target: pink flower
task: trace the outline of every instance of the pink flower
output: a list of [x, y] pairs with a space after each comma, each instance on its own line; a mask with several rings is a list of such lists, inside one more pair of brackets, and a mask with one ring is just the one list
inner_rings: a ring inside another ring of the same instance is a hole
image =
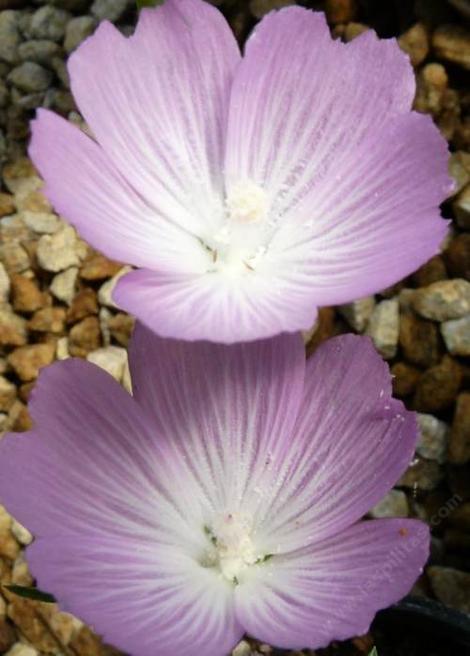
[[54, 594], [63, 607], [94, 626], [106, 639], [134, 656], [223, 656], [246, 633], [280, 647], [316, 647], [366, 631], [376, 611], [400, 599], [410, 589], [428, 556], [429, 532], [425, 524], [411, 519], [359, 520], [392, 487], [412, 458], [416, 434], [415, 417], [391, 396], [390, 374], [366, 337], [348, 336], [336, 338], [319, 348], [307, 364], [299, 335], [286, 335], [270, 340], [230, 346], [162, 340], [138, 325], [131, 344], [130, 359], [134, 396], [128, 395], [110, 376], [90, 363], [73, 359], [52, 365], [42, 372], [30, 408], [36, 426], [27, 434], [6, 436], [0, 443], [0, 502], [37, 537], [28, 550], [29, 565], [41, 588]]
[[96, 140], [52, 113], [41, 109], [34, 124], [30, 155], [46, 182], [46, 193], [55, 206], [92, 245], [111, 257], [138, 267], [120, 280], [113, 298], [160, 336], [230, 343], [251, 340], [311, 327], [319, 306], [346, 302], [384, 288], [407, 275], [436, 253], [447, 228], [437, 208], [449, 192], [446, 143], [429, 117], [410, 111], [416, 85], [411, 65], [394, 40], [379, 40], [371, 30], [346, 45], [332, 39], [323, 15], [295, 6], [265, 16], [248, 41], [243, 58], [222, 14], [201, 0], [167, 0], [161, 8], [142, 10], [134, 37], [125, 38], [107, 21], [70, 57], [69, 68], [73, 95]]

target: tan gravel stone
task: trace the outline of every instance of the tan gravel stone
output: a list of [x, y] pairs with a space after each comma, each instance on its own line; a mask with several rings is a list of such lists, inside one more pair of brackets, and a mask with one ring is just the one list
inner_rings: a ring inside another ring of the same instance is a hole
[[43, 235], [39, 240], [37, 250], [37, 256], [40, 266], [47, 271], [58, 272], [80, 264], [80, 260], [77, 237], [74, 229], [69, 226], [65, 226], [53, 235]]
[[398, 43], [401, 49], [409, 55], [411, 63], [415, 67], [419, 66], [426, 58], [429, 52], [430, 46], [428, 33], [424, 25], [420, 23], [416, 23], [398, 38]]
[[452, 25], [444, 25], [437, 27], [432, 36], [432, 45], [434, 50], [438, 57], [455, 64], [459, 65], [470, 71], [470, 31], [459, 25]]
[[14, 273], [11, 277], [11, 286], [12, 302], [14, 310], [18, 312], [33, 312], [44, 306], [46, 302], [46, 295], [42, 293], [36, 281], [24, 275]]
[[21, 244], [13, 242], [0, 244], [0, 259], [8, 273], [20, 273], [26, 270], [30, 267], [30, 259], [27, 251]]
[[470, 282], [462, 279], [452, 279], [434, 283], [426, 288], [419, 289], [414, 296], [413, 301], [413, 307], [416, 312], [425, 318], [437, 321], [445, 321], [462, 317], [470, 313]]
[[5, 376], [0, 376], [0, 411], [4, 412], [8, 412], [15, 400], [17, 395], [16, 386], [4, 377]]
[[16, 349], [8, 356], [7, 361], [22, 381], [27, 381], [34, 380], [37, 376], [41, 368], [50, 364], [54, 360], [55, 348], [54, 344], [34, 344], [23, 346]]
[[50, 288], [51, 293], [59, 300], [64, 302], [68, 305], [70, 305], [74, 299], [78, 274], [78, 267], [71, 267], [55, 275], [51, 283]]
[[93, 251], [84, 261], [80, 269], [80, 278], [87, 280], [101, 280], [106, 278], [110, 278], [120, 271], [123, 266], [122, 264], [111, 260], [101, 254]]
[[98, 318], [94, 316], [89, 316], [73, 326], [69, 334], [69, 351], [72, 356], [84, 357], [92, 351], [94, 351], [100, 347], [100, 326]]
[[41, 332], [62, 333], [65, 327], [65, 320], [66, 312], [65, 308], [54, 306], [56, 307], [48, 307], [37, 310], [27, 325], [30, 330]]
[[0, 307], [0, 345], [19, 346], [26, 344], [27, 340], [27, 336], [26, 321], [21, 317], [13, 313], [11, 309], [8, 305]]
[[398, 300], [394, 299], [381, 301], [375, 308], [370, 318], [366, 332], [372, 339], [376, 348], [385, 359], [393, 358], [396, 354], [399, 335], [399, 305]]

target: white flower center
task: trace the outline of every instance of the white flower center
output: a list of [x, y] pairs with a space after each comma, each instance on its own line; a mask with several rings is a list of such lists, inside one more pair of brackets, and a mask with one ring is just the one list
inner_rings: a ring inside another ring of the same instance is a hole
[[245, 180], [232, 185], [225, 200], [225, 216], [222, 224], [217, 232], [201, 240], [203, 245], [207, 249], [209, 262], [208, 271], [221, 273], [234, 277], [245, 275], [249, 272], [255, 270], [268, 250], [267, 245], [274, 225], [268, 221], [270, 205], [266, 191], [259, 185], [249, 180]]
[[204, 567], [213, 567], [218, 568], [222, 576], [232, 583], [237, 584], [243, 571], [249, 567], [267, 561], [272, 554], [258, 554], [252, 539], [252, 520], [247, 516], [240, 513], [226, 513], [215, 520], [211, 526], [205, 526], [204, 530], [211, 544], [204, 554], [201, 563]]
[[266, 218], [269, 207], [267, 194], [262, 187], [249, 180], [237, 182], [231, 189], [226, 198], [226, 206], [229, 219], [234, 222], [244, 224], [257, 222]]

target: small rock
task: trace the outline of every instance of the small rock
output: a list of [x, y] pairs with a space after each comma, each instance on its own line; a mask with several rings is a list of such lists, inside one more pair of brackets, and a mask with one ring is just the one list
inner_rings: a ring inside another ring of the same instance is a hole
[[124, 374], [124, 370], [127, 362], [127, 352], [124, 348], [113, 346], [109, 346], [95, 350], [87, 355], [87, 360], [107, 371], [117, 382], [121, 383]]
[[409, 513], [408, 501], [406, 495], [403, 491], [392, 489], [382, 500], [375, 505], [369, 513], [371, 517], [376, 518], [407, 517]]
[[441, 352], [439, 340], [439, 334], [437, 326], [433, 323], [417, 317], [412, 312], [406, 312], [401, 315], [400, 320], [399, 343], [405, 359], [409, 362], [418, 366], [427, 367], [434, 365], [439, 361]]
[[458, 396], [450, 436], [448, 457], [450, 462], [454, 464], [464, 464], [470, 461], [470, 392], [463, 392]]
[[349, 23], [354, 20], [357, 10], [357, 4], [356, 0], [326, 0], [325, 7], [325, 12], [329, 23], [334, 25], [339, 24]]
[[32, 542], [33, 538], [32, 534], [21, 524], [14, 519], [13, 518], [11, 527], [11, 531], [14, 536], [19, 543], [25, 546], [29, 545]]
[[70, 357], [68, 345], [68, 337], [63, 337], [58, 339], [56, 349], [56, 356], [58, 360], [64, 360]]
[[98, 318], [94, 316], [89, 316], [73, 326], [69, 334], [69, 349], [70, 355], [80, 357], [86, 357], [88, 353], [97, 350], [100, 346], [100, 326]]
[[396, 354], [399, 335], [399, 305], [398, 300], [394, 299], [381, 301], [375, 308], [370, 318], [366, 332], [372, 339], [376, 348], [385, 359], [393, 358]]
[[99, 310], [99, 317], [101, 334], [102, 338], [102, 342], [103, 346], [109, 346], [111, 343], [111, 333], [109, 327], [109, 322], [113, 315], [109, 309], [105, 307], [101, 307]]
[[11, 194], [0, 192], [0, 218], [6, 216], [13, 214], [15, 210], [15, 206], [13, 198]]
[[67, 313], [67, 323], [74, 323], [88, 316], [98, 314], [98, 306], [96, 292], [90, 288], [85, 288], [76, 295]]
[[118, 308], [112, 299], [112, 294], [116, 285], [117, 281], [124, 275], [133, 269], [129, 266], [125, 266], [115, 275], [109, 280], [104, 283], [100, 288], [98, 294], [98, 300], [100, 304], [109, 307], [114, 308]]
[[252, 650], [250, 645], [247, 641], [243, 640], [232, 650], [232, 652], [231, 656], [252, 656]]
[[458, 363], [449, 356], [446, 355], [439, 364], [432, 367], [423, 373], [419, 380], [415, 394], [413, 404], [414, 408], [419, 412], [430, 413], [438, 412], [447, 408], [453, 403], [458, 393], [462, 379], [462, 370]]
[[28, 61], [23, 63], [12, 70], [6, 79], [13, 84], [19, 89], [28, 93], [46, 90], [52, 81], [52, 73], [37, 63]]
[[117, 313], [116, 315], [109, 318], [108, 322], [108, 326], [111, 336], [122, 346], [127, 347], [135, 322], [133, 317], [123, 313]]
[[39, 652], [33, 647], [20, 642], [17, 642], [4, 656], [39, 656]]
[[466, 613], [470, 613], [470, 573], [460, 571], [449, 567], [436, 566], [432, 566], [427, 569], [427, 573], [434, 593], [439, 601], [446, 605]]
[[50, 364], [54, 360], [55, 350], [55, 345], [48, 343], [36, 344], [24, 346], [17, 348], [8, 356], [7, 360], [10, 365], [18, 376], [23, 381], [28, 381], [36, 379], [41, 368]]
[[32, 40], [21, 43], [18, 49], [19, 58], [23, 61], [28, 61], [40, 64], [49, 65], [53, 57], [62, 55], [62, 51], [59, 45], [53, 41], [41, 39], [43, 40]]
[[425, 318], [437, 321], [445, 321], [462, 317], [470, 313], [470, 282], [462, 279], [452, 279], [434, 283], [428, 287], [417, 290], [413, 300], [413, 306], [416, 312]]
[[421, 375], [420, 371], [414, 367], [404, 362], [399, 362], [392, 365], [391, 369], [393, 389], [393, 395], [402, 398], [411, 394], [415, 391], [418, 381]]
[[470, 356], [470, 314], [465, 317], [458, 319], [448, 321], [441, 324], [441, 332], [448, 350], [453, 355]]
[[453, 277], [461, 278], [470, 281], [470, 234], [461, 234], [452, 239], [449, 245], [444, 253], [444, 257], [449, 271]]
[[436, 255], [429, 260], [415, 272], [412, 277], [413, 283], [418, 287], [426, 287], [435, 282], [447, 279], [448, 277], [445, 264], [443, 259], [440, 255]]
[[369, 296], [350, 303], [342, 305], [337, 308], [340, 314], [345, 318], [348, 323], [356, 332], [363, 333], [366, 328], [375, 307], [375, 296]]
[[0, 244], [0, 259], [8, 273], [22, 272], [30, 268], [30, 262], [28, 254], [24, 247], [17, 243], [7, 243], [5, 244]]
[[458, 195], [455, 199], [452, 206], [454, 211], [456, 222], [458, 226], [465, 230], [470, 230], [470, 185], [467, 185]]
[[21, 215], [26, 225], [33, 231], [38, 234], [54, 234], [59, 230], [62, 224], [58, 217], [55, 214], [47, 212], [39, 212], [23, 211]]
[[28, 323], [28, 327], [30, 330], [39, 332], [62, 333], [65, 327], [65, 318], [66, 312], [65, 308], [59, 307], [48, 307], [40, 309], [36, 312]]
[[58, 272], [73, 266], [77, 266], [80, 262], [76, 233], [72, 227], [65, 226], [53, 235], [44, 235], [39, 239], [37, 251], [38, 262], [43, 269], [53, 272]]
[[115, 22], [120, 19], [131, 3], [127, 0], [94, 0], [94, 1], [91, 7], [91, 12], [99, 21], [106, 20], [113, 22]]
[[454, 179], [455, 183], [454, 196], [461, 192], [463, 188], [467, 186], [470, 181], [470, 154], [462, 150], [456, 151], [458, 152], [452, 153], [449, 159], [449, 174]]
[[0, 59], [10, 64], [15, 64], [18, 58], [18, 47], [21, 41], [21, 37], [19, 29], [18, 17], [18, 13], [12, 10], [6, 10], [4, 11], [0, 11]]
[[25, 320], [21, 317], [13, 313], [8, 306], [0, 307], [0, 345], [7, 346], [21, 346], [27, 343], [27, 333]]
[[97, 23], [96, 19], [92, 16], [83, 15], [73, 18], [68, 22], [65, 35], [64, 47], [67, 53], [71, 53], [77, 46], [93, 33], [96, 27]]
[[71, 267], [55, 275], [50, 286], [51, 293], [59, 300], [64, 302], [68, 305], [70, 305], [74, 299], [76, 286], [78, 275], [78, 267]]
[[15, 400], [17, 395], [16, 386], [4, 377], [5, 376], [0, 376], [0, 411], [4, 412], [8, 412], [13, 404]]
[[84, 261], [80, 270], [80, 276], [81, 278], [89, 281], [100, 280], [114, 276], [122, 269], [123, 265], [120, 263], [110, 260], [100, 253], [92, 252]]
[[417, 89], [414, 106], [417, 111], [426, 113], [430, 113], [436, 116], [441, 112], [448, 87], [448, 77], [445, 68], [441, 64], [431, 63], [424, 66], [419, 72], [417, 79]]
[[14, 273], [11, 277], [11, 284], [12, 302], [14, 310], [18, 312], [33, 312], [45, 305], [46, 299], [46, 295], [40, 290], [36, 281], [24, 275]]
[[10, 279], [2, 262], [0, 262], [0, 305], [8, 301], [9, 296], [10, 292]]
[[417, 416], [419, 431], [418, 440], [416, 450], [419, 455], [430, 460], [435, 460], [441, 464], [445, 463], [447, 450], [447, 442], [449, 430], [447, 424], [430, 414], [418, 413]]
[[7, 165], [3, 169], [3, 181], [9, 191], [17, 196], [25, 196], [33, 191], [37, 191], [43, 184], [42, 180], [39, 178], [30, 160], [26, 157], [22, 157]]
[[56, 42], [62, 41], [65, 35], [66, 26], [71, 17], [70, 13], [64, 10], [49, 5], [45, 5], [37, 10], [33, 15], [30, 26], [30, 32], [32, 37], [36, 39], [41, 39], [50, 40]]
[[401, 49], [409, 55], [411, 63], [414, 67], [419, 66], [426, 58], [429, 52], [429, 47], [430, 47], [428, 34], [424, 25], [420, 23], [417, 23], [410, 28], [398, 38], [398, 43]]
[[10, 411], [9, 415], [9, 419], [12, 431], [17, 432], [22, 432], [30, 430], [32, 427], [32, 421], [27, 408], [24, 404], [17, 400]]
[[443, 25], [436, 28], [432, 37], [432, 45], [437, 56], [445, 60], [459, 65], [470, 71], [470, 32], [462, 26], [456, 25]]
[[5, 654], [15, 642], [16, 640], [16, 633], [13, 626], [9, 622], [4, 616], [0, 618], [0, 653]]
[[444, 478], [444, 473], [441, 467], [436, 461], [418, 458], [416, 458], [411, 464], [407, 471], [403, 475], [397, 484], [398, 486], [410, 488], [414, 490], [429, 491], [435, 489]]

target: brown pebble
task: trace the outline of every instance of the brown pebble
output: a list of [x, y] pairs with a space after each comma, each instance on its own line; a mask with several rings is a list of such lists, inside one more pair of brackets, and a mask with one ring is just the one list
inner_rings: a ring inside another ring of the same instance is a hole
[[28, 324], [29, 329], [33, 331], [44, 332], [49, 332], [59, 334], [63, 332], [65, 325], [65, 320], [66, 312], [65, 308], [59, 307], [46, 307], [37, 311], [30, 320]]
[[424, 25], [420, 23], [417, 23], [410, 28], [398, 38], [398, 43], [401, 49], [409, 55], [411, 63], [414, 67], [419, 66], [426, 58], [429, 52], [429, 38], [428, 33]]
[[325, 307], [319, 309], [314, 331], [312, 336], [306, 346], [307, 356], [311, 354], [320, 344], [336, 334], [335, 325], [335, 308]]
[[9, 346], [21, 346], [27, 343], [27, 332], [25, 319], [15, 314], [7, 307], [0, 307], [0, 345]]
[[75, 296], [70, 307], [67, 312], [67, 323], [72, 324], [88, 316], [98, 314], [98, 304], [96, 292], [90, 288], [85, 288]]
[[429, 367], [439, 362], [441, 352], [440, 345], [439, 331], [436, 325], [430, 321], [416, 317], [413, 313], [409, 312], [401, 315], [400, 320], [400, 326], [399, 343], [405, 359], [412, 364], [424, 367]]
[[34, 380], [37, 376], [41, 368], [51, 363], [54, 359], [55, 349], [54, 345], [50, 344], [35, 344], [18, 347], [7, 358], [8, 363], [22, 381], [27, 381]]
[[412, 281], [416, 287], [425, 287], [435, 282], [449, 278], [448, 277], [445, 264], [443, 258], [437, 254], [417, 270], [412, 277]]
[[449, 272], [452, 276], [470, 281], [470, 233], [462, 233], [451, 240], [451, 241], [443, 256], [446, 262]]
[[448, 77], [445, 68], [441, 64], [435, 63], [431, 63], [424, 66], [420, 71], [417, 78], [417, 90], [413, 108], [420, 112], [431, 113], [435, 115], [439, 114], [442, 109], [444, 97], [448, 83]]
[[452, 63], [459, 65], [470, 71], [470, 31], [459, 25], [449, 25], [438, 26], [432, 35], [432, 46], [438, 57]]
[[20, 274], [13, 274], [11, 277], [11, 291], [13, 308], [19, 312], [33, 312], [45, 305], [46, 297], [41, 291], [35, 279], [32, 279]]
[[100, 327], [98, 318], [94, 316], [89, 316], [73, 326], [69, 335], [69, 351], [72, 356], [84, 357], [90, 352], [95, 350], [101, 346]]
[[325, 12], [329, 23], [333, 24], [344, 23], [348, 23], [354, 20], [357, 10], [357, 5], [356, 0], [326, 0], [325, 7]]
[[127, 347], [134, 325], [135, 321], [132, 316], [122, 313], [117, 313], [116, 315], [111, 317], [108, 322], [108, 326], [112, 337], [122, 346]]
[[15, 414], [15, 419], [12, 423], [11, 427], [13, 431], [18, 432], [22, 432], [30, 430], [32, 428], [33, 424], [32, 420], [26, 405], [22, 403], [17, 408]]
[[421, 374], [420, 370], [404, 362], [398, 362], [393, 364], [391, 368], [393, 390], [393, 394], [401, 398], [411, 395], [415, 390]]
[[450, 462], [454, 464], [464, 464], [470, 461], [470, 392], [463, 392], [457, 398], [455, 412], [450, 435], [448, 457]]
[[8, 412], [15, 400], [17, 395], [16, 386], [4, 377], [4, 376], [0, 376], [0, 412]]
[[87, 280], [100, 280], [114, 276], [123, 266], [122, 264], [111, 260], [101, 254], [93, 251], [84, 261], [80, 269], [80, 278]]
[[18, 391], [19, 398], [25, 403], [27, 403], [30, 395], [35, 386], [35, 381], [30, 381], [32, 382], [25, 383], [21, 385]]
[[461, 384], [462, 376], [462, 369], [452, 357], [445, 355], [440, 363], [426, 370], [422, 375], [418, 382], [413, 402], [413, 408], [420, 412], [431, 413], [438, 412], [447, 408], [453, 403], [458, 393]]
[[0, 192], [0, 217], [8, 216], [15, 212], [15, 208], [14, 199], [12, 195], [5, 193]]
[[0, 617], [0, 653], [5, 654], [16, 641], [16, 633], [12, 624], [4, 617]]

